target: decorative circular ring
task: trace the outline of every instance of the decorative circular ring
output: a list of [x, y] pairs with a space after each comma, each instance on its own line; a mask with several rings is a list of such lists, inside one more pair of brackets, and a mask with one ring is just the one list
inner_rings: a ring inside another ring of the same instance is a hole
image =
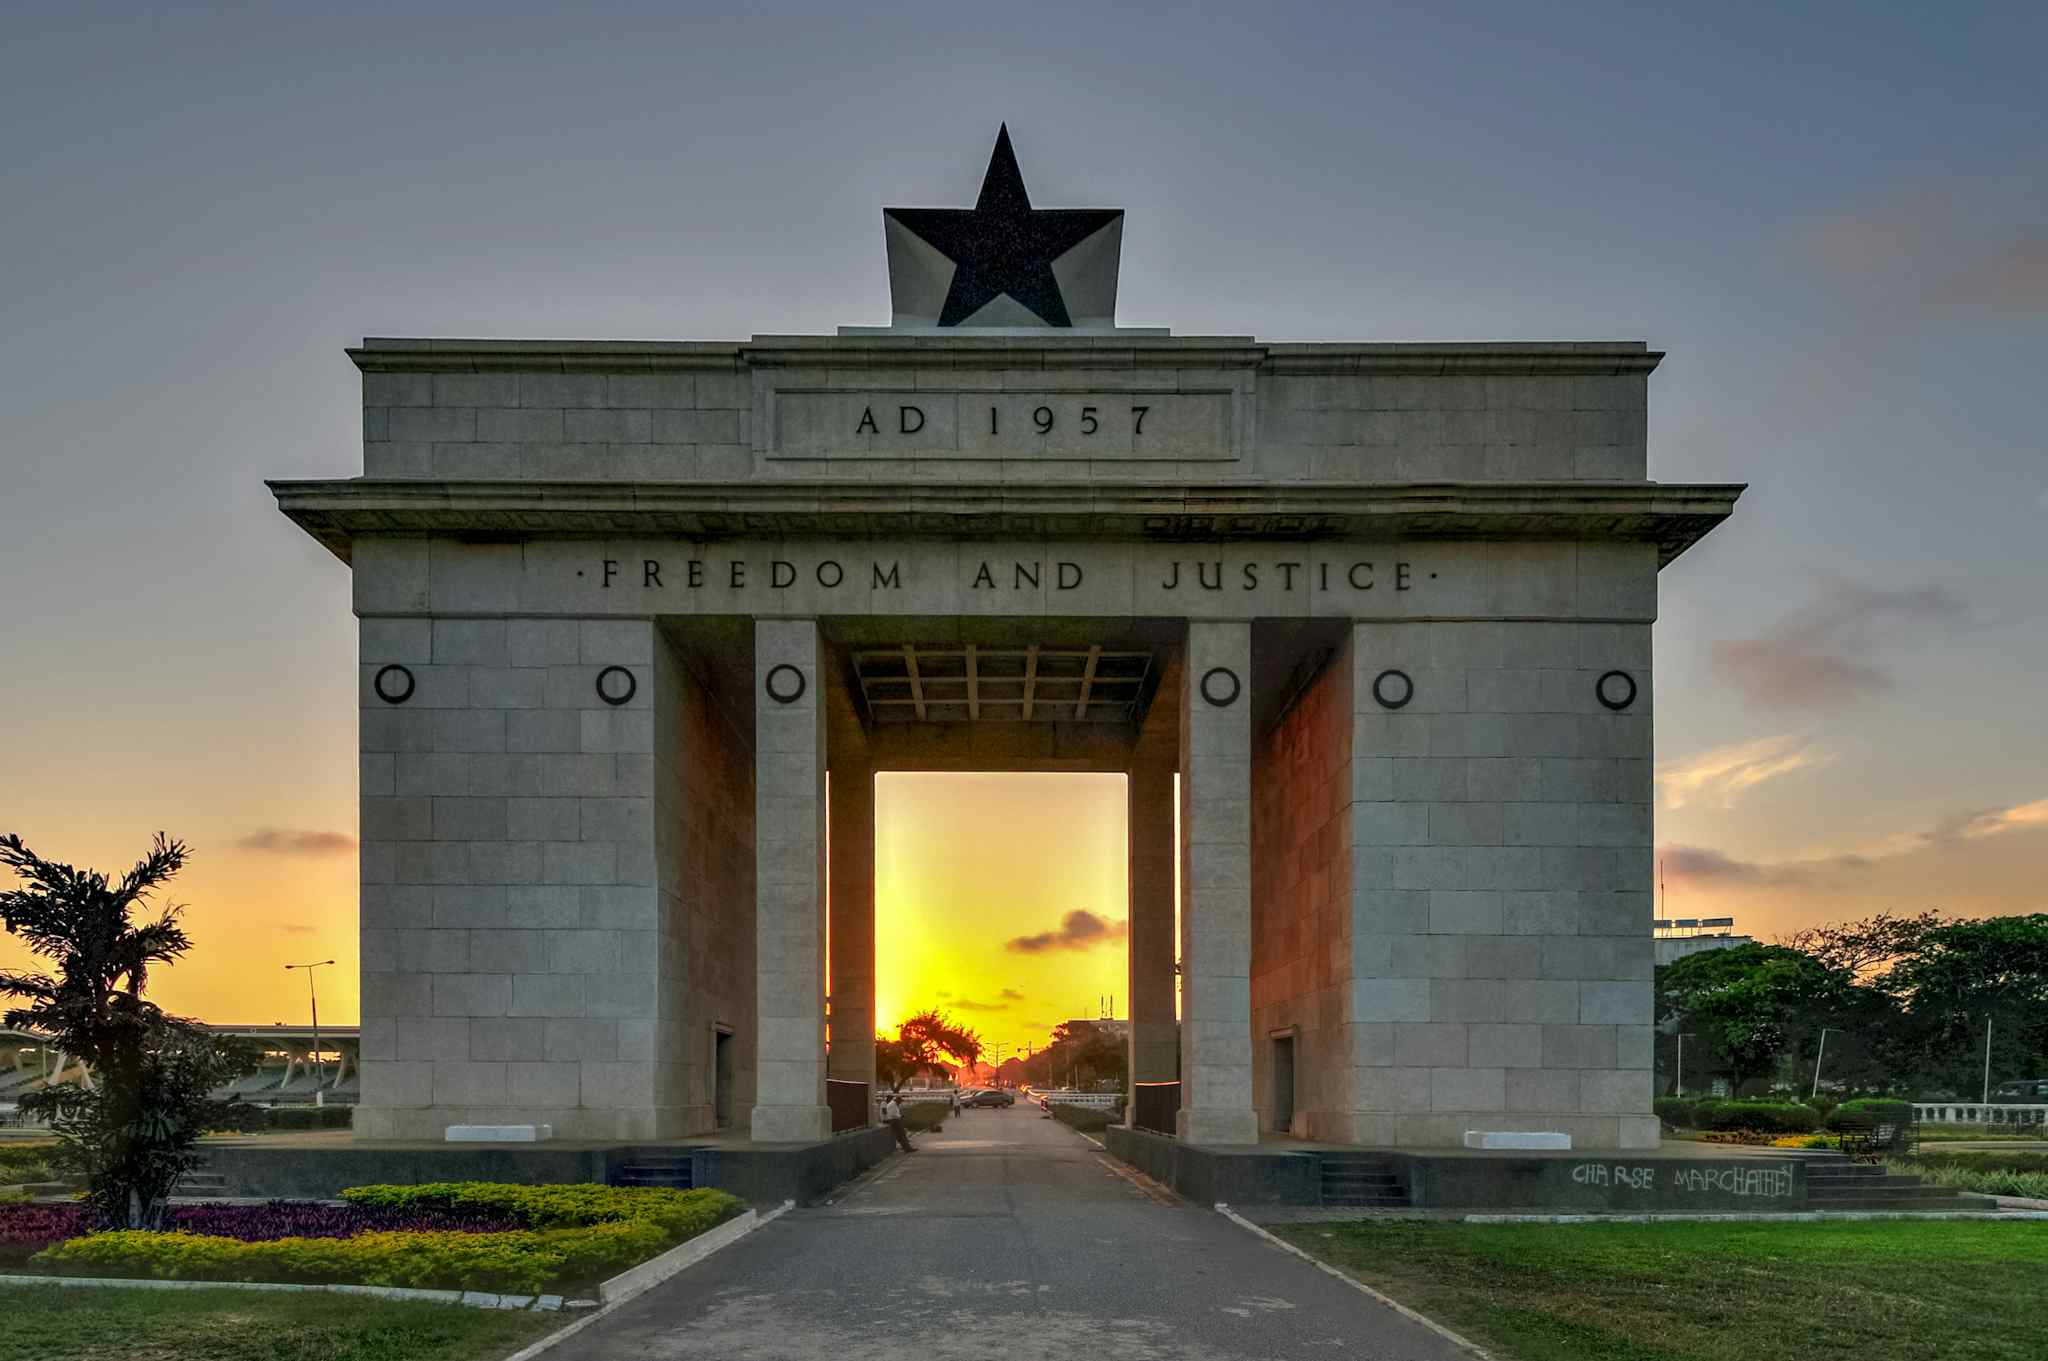
[[770, 669], [765, 678], [765, 688], [769, 697], [779, 703], [786, 704], [794, 703], [804, 695], [807, 684], [804, 673], [794, 665], [783, 663]]
[[[1629, 673], [1619, 670], [1610, 670], [1602, 675], [1596, 683], [1596, 698], [1607, 709], [1617, 711], [1627, 709], [1637, 697], [1637, 684]], [[1610, 698], [1609, 682], [1617, 679], [1626, 685], [1626, 694], [1618, 700]]]
[[[1236, 701], [1241, 692], [1241, 682], [1234, 672], [1224, 667], [1214, 667], [1204, 673], [1199, 684], [1202, 697], [1211, 705], [1217, 707], [1228, 707]], [[1227, 682], [1227, 691], [1223, 686]]]
[[[1406, 673], [1397, 669], [1387, 669], [1378, 674], [1371, 685], [1375, 700], [1384, 708], [1399, 709], [1406, 706], [1414, 697], [1414, 683]], [[1389, 693], [1389, 682], [1398, 683], [1399, 691], [1398, 698]]]
[[[631, 701], [637, 692], [637, 679], [631, 671], [624, 666], [612, 665], [599, 672], [595, 684], [596, 693], [603, 702], [612, 706], [621, 706]], [[623, 679], [623, 691], [615, 683], [611, 683], [615, 677]]]
[[376, 674], [373, 681], [373, 688], [380, 699], [390, 704], [403, 704], [414, 694], [416, 682], [412, 672], [403, 665], [391, 664], [383, 667]]

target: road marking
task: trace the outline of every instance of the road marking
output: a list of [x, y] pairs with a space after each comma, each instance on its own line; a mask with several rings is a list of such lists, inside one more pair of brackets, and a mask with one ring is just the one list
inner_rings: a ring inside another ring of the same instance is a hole
[[1281, 1250], [1297, 1257], [1409, 1320], [1429, 1330], [1481, 1361], [1499, 1361], [1492, 1354], [1475, 1343], [1432, 1319], [1406, 1306], [1341, 1270], [1235, 1213], [1225, 1203], [1217, 1202], [1214, 1208], [1221, 1215]]

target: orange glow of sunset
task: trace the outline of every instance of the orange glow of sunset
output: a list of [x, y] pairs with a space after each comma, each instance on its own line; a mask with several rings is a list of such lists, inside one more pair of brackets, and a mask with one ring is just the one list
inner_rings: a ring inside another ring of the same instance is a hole
[[1126, 780], [1118, 774], [882, 773], [876, 783], [876, 929], [877, 1021], [884, 1031], [924, 1007], [941, 1008], [1011, 1056], [1025, 1043], [1043, 1046], [1052, 1027], [1065, 1019], [1096, 1017], [1101, 998], [1114, 995], [1119, 1015], [1127, 1009], [1127, 885]]

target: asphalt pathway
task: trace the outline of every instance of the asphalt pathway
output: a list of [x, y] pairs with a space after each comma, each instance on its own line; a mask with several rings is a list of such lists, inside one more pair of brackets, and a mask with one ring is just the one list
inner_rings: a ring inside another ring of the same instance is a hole
[[636, 1361], [641, 1358], [720, 1358], [726, 1361], [871, 1361], [906, 1357], [934, 1361], [1004, 1356], [1129, 1361], [1274, 1361], [1285, 1358], [1400, 1358], [1404, 1361], [1469, 1361], [1456, 1347], [1215, 1213], [1179, 1200], [1032, 1107], [969, 1112], [847, 1186], [828, 1204], [794, 1210], [551, 1350], [546, 1361]]

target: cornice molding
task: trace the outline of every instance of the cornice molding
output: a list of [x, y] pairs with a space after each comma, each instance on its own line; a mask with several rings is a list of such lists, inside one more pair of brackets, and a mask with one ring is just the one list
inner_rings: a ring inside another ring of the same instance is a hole
[[1119, 484], [1026, 485], [606, 482], [446, 482], [346, 480], [269, 482], [281, 511], [345, 561], [358, 535], [441, 535], [525, 538], [669, 535], [690, 538], [1032, 538], [1064, 540], [1450, 539], [1568, 538], [1653, 542], [1667, 564], [1731, 514], [1743, 486], [1634, 483], [1485, 483], [1213, 485]]
[[1248, 337], [968, 336], [761, 336], [747, 342], [564, 341], [371, 338], [346, 352], [362, 372], [587, 371], [733, 371], [836, 363], [867, 368], [917, 367], [1095, 369], [1170, 368], [1252, 369], [1276, 375], [1501, 375], [1649, 373], [1664, 356], [1638, 342], [1354, 344], [1261, 344]]

